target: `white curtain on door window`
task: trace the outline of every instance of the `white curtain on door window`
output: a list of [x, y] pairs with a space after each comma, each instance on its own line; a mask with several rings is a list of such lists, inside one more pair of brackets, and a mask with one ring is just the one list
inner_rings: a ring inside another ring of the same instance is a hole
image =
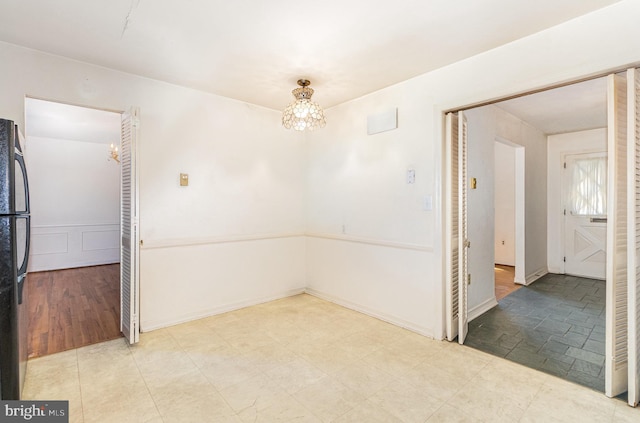
[[576, 160], [573, 168], [571, 194], [570, 192], [571, 204], [570, 209], [573, 215], [584, 216], [602, 216], [606, 215], [607, 201], [607, 159], [603, 157]]

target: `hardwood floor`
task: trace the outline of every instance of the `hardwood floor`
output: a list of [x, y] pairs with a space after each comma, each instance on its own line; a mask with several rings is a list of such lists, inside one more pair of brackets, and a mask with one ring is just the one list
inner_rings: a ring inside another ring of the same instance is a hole
[[494, 268], [495, 280], [495, 288], [496, 298], [498, 301], [503, 298], [522, 287], [522, 285], [514, 283], [515, 272], [515, 268], [512, 266], [507, 266], [495, 264]]
[[27, 281], [27, 297], [29, 312], [29, 338], [28, 349], [30, 358], [51, 354], [120, 337], [120, 307], [119, 264], [29, 273]]

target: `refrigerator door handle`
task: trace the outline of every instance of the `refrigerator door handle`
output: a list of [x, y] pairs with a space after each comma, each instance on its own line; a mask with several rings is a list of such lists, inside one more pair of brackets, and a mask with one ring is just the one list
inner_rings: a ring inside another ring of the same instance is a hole
[[29, 214], [30, 212], [30, 207], [29, 190], [27, 172], [25, 163], [23, 155], [19, 153], [15, 153], [15, 159], [20, 166], [23, 177], [24, 190], [25, 200], [25, 210], [16, 210], [16, 213], [20, 213]]
[[27, 276], [23, 274], [19, 276], [18, 275], [17, 284], [17, 293], [18, 303], [20, 306], [23, 302], [23, 292], [25, 281], [25, 276]]
[[25, 256], [22, 263], [20, 265], [17, 272], [18, 276], [27, 274], [27, 268], [29, 259], [30, 247], [30, 238], [31, 222], [31, 218], [29, 215], [21, 216], [19, 215], [15, 217], [18, 219], [26, 219], [26, 229], [25, 252]]

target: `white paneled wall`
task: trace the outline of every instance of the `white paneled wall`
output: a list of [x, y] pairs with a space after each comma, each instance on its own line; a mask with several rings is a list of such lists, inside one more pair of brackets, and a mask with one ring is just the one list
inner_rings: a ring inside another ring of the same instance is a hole
[[30, 271], [39, 271], [97, 265], [119, 262], [119, 237], [120, 229], [118, 224], [106, 224], [104, 225], [66, 225], [32, 226], [31, 240]]
[[31, 250], [29, 268], [30, 272], [115, 263], [119, 262], [119, 250], [120, 166], [109, 158], [109, 145], [98, 143], [31, 136], [27, 138], [26, 156], [29, 175], [32, 218]]

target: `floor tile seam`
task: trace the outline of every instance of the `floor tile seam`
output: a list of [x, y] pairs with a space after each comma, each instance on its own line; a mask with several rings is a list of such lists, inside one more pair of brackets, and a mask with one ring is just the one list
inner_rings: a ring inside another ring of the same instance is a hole
[[[288, 392], [284, 391], [283, 391], [285, 395], [286, 395], [299, 406], [301, 407], [313, 416], [317, 418], [318, 420], [322, 421], [321, 417], [317, 415], [311, 410], [303, 404], [296, 398], [295, 399], [294, 394], [289, 394]], [[271, 405], [260, 411], [256, 410], [256, 414], [258, 415], [261, 413], [278, 405], [279, 404], [271, 404]], [[235, 414], [240, 420], [240, 414], [239, 412]]]
[[[491, 385], [492, 381], [487, 379], [482, 376], [481, 371], [471, 379], [468, 384], [464, 386], [461, 390], [472, 383], [476, 383], [482, 386], [486, 390], [491, 392], [495, 398], [508, 398], [509, 402], [514, 403], [516, 399], [506, 396], [502, 393], [485, 385], [488, 383]], [[523, 409], [522, 407], [515, 405], [520, 409], [524, 412], [530, 405], [533, 399], [529, 400], [527, 406]], [[535, 369], [530, 369], [539, 373], [545, 378], [549, 376], [545, 373]], [[536, 394], [538, 393], [542, 386], [544, 382], [536, 389]], [[522, 399], [521, 397], [518, 397], [518, 401]], [[457, 394], [459, 391], [455, 393]]]
[[[566, 380], [542, 371], [537, 369], [530, 369], [539, 373], [544, 377], [543, 382], [539, 386], [529, 402], [529, 403], [519, 421], [521, 421], [526, 417], [527, 413], [534, 405], [538, 401], [542, 391], [545, 386], [554, 378], [561, 380]], [[544, 412], [546, 416], [548, 414], [546, 408]], [[584, 386], [578, 385], [582, 387]]]
[[[254, 401], [252, 405], [243, 408], [237, 411], [230, 403], [227, 399], [225, 395], [222, 391], [233, 388], [244, 383], [257, 376], [263, 376], [270, 380], [272, 379], [266, 373], [261, 370], [258, 370], [258, 373], [254, 376], [248, 378], [233, 384], [225, 387], [219, 390], [211, 382], [206, 375], [202, 374], [202, 375], [212, 387], [220, 396], [237, 417], [241, 420], [240, 415], [243, 412], [255, 406], [257, 401], [257, 397]], [[293, 395], [288, 393], [285, 389], [278, 385], [278, 393], [287, 396], [293, 397]], [[260, 413], [259, 412], [256, 408], [256, 413]], [[271, 404], [270, 406], [266, 408], [271, 408]]]
[[[350, 401], [348, 404], [349, 409], [330, 420], [333, 422], [337, 420], [355, 409], [364, 403], [369, 397], [363, 396], [352, 405]], [[333, 381], [333, 382], [338, 383], [348, 390], [355, 392], [353, 389], [347, 386], [340, 380], [330, 375], [325, 376]], [[312, 410], [308, 410], [316, 417], [322, 421], [322, 417], [315, 414]], [[295, 393], [290, 395], [295, 398], [295, 394], [299, 392], [306, 388], [302, 388], [304, 389], [299, 390]], [[311, 385], [316, 384], [320, 382], [319, 380]], [[309, 408], [305, 407], [307, 410]]]
[[[580, 395], [584, 395], [597, 394], [599, 399], [614, 400], [616, 399], [607, 397], [604, 393], [596, 390], [592, 388], [576, 382], [572, 380], [559, 377], [554, 375], [548, 374], [548, 380], [541, 386], [540, 390], [546, 387], [553, 389], [552, 383], [555, 381], [559, 381], [570, 384], [570, 385], [578, 390]], [[612, 408], [615, 410], [615, 407]]]
[[[213, 384], [209, 380], [202, 372], [202, 368], [195, 362], [190, 353], [190, 348], [183, 346], [175, 336], [168, 330], [169, 337], [170, 336], [183, 353], [198, 371], [207, 381], [213, 388], [217, 390]], [[227, 340], [217, 333], [215, 334], [220, 337], [225, 343], [227, 347], [235, 349]], [[230, 360], [228, 358], [223, 361]], [[213, 328], [212, 330], [214, 333], [215, 331]]]
[[82, 415], [82, 421], [84, 422], [85, 418], [84, 417], [84, 398], [82, 388], [82, 384], [80, 378], [80, 369], [77, 348], [76, 348], [74, 354], [76, 358], [75, 362], [76, 366], [78, 382], [78, 388], [80, 392], [80, 408]]
[[[295, 391], [290, 393], [287, 389], [287, 387], [283, 387], [282, 385], [278, 384], [278, 389], [284, 394], [293, 397], [294, 395], [307, 387], [319, 382], [321, 380], [325, 378], [331, 378], [332, 380], [336, 380], [333, 375], [327, 373], [308, 360], [296, 353], [292, 351], [290, 351], [299, 359], [304, 361], [308, 365], [312, 366], [316, 370], [322, 373], [323, 376], [319, 379], [311, 384], [303, 387]], [[265, 371], [258, 368], [257, 372], [271, 381], [272, 377]], [[269, 369], [272, 370], [287, 366], [288, 362]], [[239, 382], [224, 388], [227, 389], [236, 386], [242, 383], [246, 382], [246, 380]], [[220, 392], [221, 396], [223, 394]]]
[[132, 350], [134, 344], [129, 343], [127, 346], [135, 364], [138, 374], [144, 385], [146, 389], [147, 393], [152, 401], [157, 414], [164, 423], [164, 417], [160, 410], [158, 404], [149, 387], [146, 379], [143, 374], [141, 369], [140, 369], [138, 361], [136, 359], [135, 355]]
[[[411, 357], [411, 361], [415, 363], [411, 366], [409, 370], [405, 371], [400, 375], [387, 371], [379, 366], [378, 366], [372, 362], [365, 362], [371, 365], [382, 371], [387, 373], [390, 375], [399, 379], [403, 379], [407, 377], [406, 376], [428, 360], [428, 359], [433, 357], [433, 355], [428, 356], [430, 357], [425, 357], [418, 360], [414, 360]], [[376, 352], [372, 352], [361, 358], [360, 360], [364, 361], [368, 357], [374, 354]]]
[[[432, 415], [436, 414], [438, 411], [444, 407], [450, 407], [454, 408], [457, 412], [461, 413], [465, 416], [471, 418], [473, 422], [484, 423], [479, 419], [472, 415], [467, 411], [461, 408], [458, 401], [453, 401], [460, 390], [458, 390], [452, 395], [448, 398], [444, 400], [440, 406]], [[427, 419], [427, 423], [431, 417], [431, 416]]]
[[[476, 377], [478, 377], [481, 371], [485, 369], [489, 364], [491, 362], [487, 362], [474, 374], [462, 383], [448, 398], [444, 399], [444, 403], [448, 403], [452, 399], [460, 392], [472, 383]], [[457, 378], [458, 376], [454, 374], [443, 368], [430, 365], [430, 366], [440, 370], [444, 372], [452, 378]], [[421, 387], [415, 385], [408, 380], [407, 382], [418, 389]]]

